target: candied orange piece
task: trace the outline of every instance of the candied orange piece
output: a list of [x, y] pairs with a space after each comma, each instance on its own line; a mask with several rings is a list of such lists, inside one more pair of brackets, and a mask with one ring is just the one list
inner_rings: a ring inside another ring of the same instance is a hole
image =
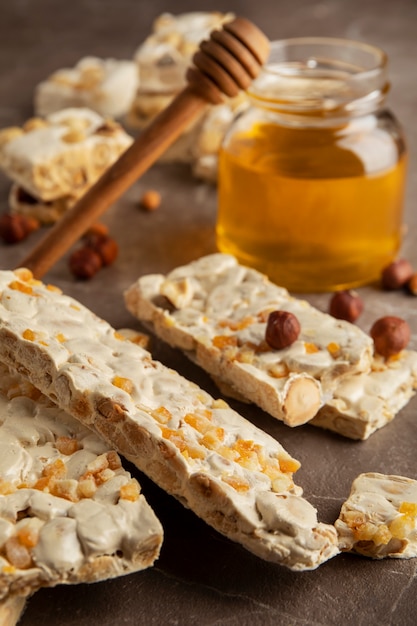
[[341, 351], [340, 345], [334, 342], [330, 342], [327, 346], [327, 349], [331, 356], [335, 358], [339, 356]]
[[132, 478], [129, 482], [121, 486], [120, 491], [120, 498], [125, 500], [132, 501], [132, 502], [137, 501], [140, 495], [140, 487], [137, 481]]
[[234, 336], [218, 335], [213, 338], [212, 342], [213, 346], [219, 349], [219, 350], [223, 350], [228, 347], [237, 347], [237, 338]]
[[318, 346], [315, 344], [307, 342], [304, 342], [304, 345], [306, 353], [310, 354], [318, 352], [319, 350]]
[[30, 341], [35, 341], [36, 337], [36, 336], [35, 332], [30, 329], [25, 329], [22, 334], [22, 337], [27, 340]]
[[229, 485], [239, 492], [245, 492], [249, 490], [250, 486], [248, 482], [241, 478], [236, 476], [222, 476], [222, 480]]
[[43, 468], [42, 475], [46, 477], [63, 478], [66, 474], [66, 467], [64, 462], [60, 459], [57, 459], [51, 463], [50, 463]]
[[22, 282], [18, 281], [13, 281], [8, 285], [10, 289], [19, 291], [28, 295], [32, 295], [33, 294], [33, 290], [31, 286]]
[[399, 508], [399, 512], [410, 516], [417, 516], [417, 503], [403, 501], [405, 502], [402, 502]]
[[34, 547], [38, 543], [39, 534], [38, 530], [33, 527], [29, 525], [25, 525], [18, 529], [17, 536], [19, 540], [22, 545], [28, 548]]
[[283, 473], [293, 473], [297, 471], [301, 466], [300, 462], [296, 460], [291, 457], [279, 457], [279, 465]]
[[163, 406], [161, 406], [156, 409], [152, 411], [152, 416], [160, 423], [166, 424], [172, 417], [172, 415], [168, 409]]
[[112, 384], [117, 387], [125, 391], [129, 394], [133, 393], [134, 388], [134, 384], [133, 383], [130, 379], [118, 376], [115, 376], [112, 381]]

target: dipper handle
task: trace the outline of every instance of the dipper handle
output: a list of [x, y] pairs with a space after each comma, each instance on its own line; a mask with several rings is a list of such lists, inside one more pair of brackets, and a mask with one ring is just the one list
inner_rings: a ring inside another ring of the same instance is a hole
[[222, 30], [212, 32], [209, 40], [203, 41], [193, 58], [194, 65], [187, 72], [187, 85], [177, 96], [142, 132], [136, 140], [57, 223], [18, 266], [30, 269], [36, 278], [41, 278], [106, 210], [158, 159], [208, 103], [217, 104], [223, 102], [224, 96], [235, 97], [241, 89], [246, 89], [258, 74], [269, 53], [269, 41], [258, 28], [246, 19], [238, 17], [224, 25]]

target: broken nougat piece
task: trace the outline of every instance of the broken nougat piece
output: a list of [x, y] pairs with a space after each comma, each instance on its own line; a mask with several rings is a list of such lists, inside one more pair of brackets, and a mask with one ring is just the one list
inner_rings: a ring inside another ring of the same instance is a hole
[[[32, 118], [21, 127], [10, 127], [0, 131], [0, 166], [7, 175], [33, 199], [33, 205], [58, 202], [76, 199], [89, 188], [132, 142], [132, 138], [114, 120], [106, 119], [89, 109], [74, 108], [62, 110], [45, 118]], [[16, 202], [15, 211], [19, 207]]]
[[82, 58], [73, 68], [63, 68], [56, 71], [45, 80], [38, 84], [35, 91], [34, 106], [36, 115], [45, 116], [60, 110], [72, 107], [87, 107], [104, 117], [119, 118], [125, 115], [129, 110], [135, 95], [138, 84], [138, 71], [137, 64], [132, 60], [101, 59], [97, 57], [90, 56]]
[[[267, 412], [291, 426], [302, 424], [312, 419], [323, 403], [323, 398], [332, 393], [342, 376], [370, 369], [373, 341], [357, 327], [320, 312], [305, 301], [291, 297], [286, 290], [272, 283], [262, 273], [238, 264], [233, 256], [219, 253], [204, 257], [174, 270], [167, 275], [157, 274], [140, 277], [125, 293], [126, 306], [133, 315], [150, 326], [158, 336], [173, 346], [182, 349], [198, 364], [244, 398], [257, 404]], [[277, 309], [289, 311], [297, 317], [301, 325], [300, 337], [286, 349], [274, 350], [264, 341], [268, 314]]]
[[9, 205], [10, 213], [37, 219], [40, 223], [48, 225], [56, 222], [73, 206], [81, 195], [85, 192], [85, 188], [80, 188], [80, 190], [70, 195], [66, 195], [56, 199], [48, 201], [44, 201], [37, 198], [26, 192], [24, 188], [14, 183], [11, 187], [9, 194]]
[[302, 489], [294, 484], [293, 474], [300, 466], [276, 440], [246, 420], [221, 400], [217, 400], [173, 370], [153, 360], [149, 352], [115, 332], [111, 326], [73, 299], [33, 279], [29, 270], [0, 272], [0, 360], [22, 373], [38, 388], [85, 425], [94, 430], [164, 489], [183, 503], [214, 528], [262, 558], [298, 570], [313, 569], [339, 552], [334, 526], [318, 522], [316, 509], [301, 496]]
[[340, 381], [334, 392], [311, 422], [314, 426], [319, 426], [333, 431], [350, 438], [366, 440], [373, 432], [389, 423], [416, 393], [417, 385], [417, 352], [409, 350], [404, 350], [397, 355], [386, 360], [375, 355], [370, 372], [348, 376]]
[[335, 524], [339, 537], [339, 545], [341, 550], [355, 552], [372, 558], [379, 559], [386, 557], [399, 558], [411, 558], [417, 556], [417, 481], [401, 476], [372, 473], [365, 473], [358, 476], [353, 483], [349, 498], [343, 505], [338, 519]]
[[5, 601], [9, 597], [30, 595], [39, 588], [64, 583], [94, 582], [142, 570], [152, 565], [159, 555], [163, 535], [161, 525], [140, 491], [139, 483], [123, 468], [118, 454], [87, 428], [56, 406], [26, 380], [0, 364], [0, 600]]
[[[173, 99], [186, 85], [186, 71], [192, 64], [192, 59], [202, 41], [209, 38], [211, 31], [221, 29], [224, 23], [233, 19], [234, 14], [211, 11], [197, 11], [178, 14], [164, 13], [155, 19], [150, 35], [143, 41], [136, 51], [134, 57], [140, 78], [139, 85], [127, 119], [128, 124], [134, 128], [142, 129], [157, 115], [170, 104]], [[204, 112], [187, 127], [185, 131], [161, 157], [164, 162], [185, 162], [193, 165], [193, 171], [197, 177], [212, 181], [217, 179], [217, 153], [226, 130], [230, 124], [237, 107], [245, 97], [241, 95], [235, 98], [227, 98], [222, 106], [207, 106]]]

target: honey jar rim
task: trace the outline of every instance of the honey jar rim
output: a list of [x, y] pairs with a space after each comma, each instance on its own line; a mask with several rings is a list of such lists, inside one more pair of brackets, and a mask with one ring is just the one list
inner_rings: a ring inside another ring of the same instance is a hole
[[270, 55], [257, 78], [248, 89], [248, 95], [255, 103], [285, 110], [316, 110], [320, 109], [328, 111], [346, 109], [361, 111], [378, 107], [385, 98], [389, 89], [388, 72], [388, 56], [382, 49], [370, 44], [349, 39], [326, 37], [299, 37], [271, 41]]

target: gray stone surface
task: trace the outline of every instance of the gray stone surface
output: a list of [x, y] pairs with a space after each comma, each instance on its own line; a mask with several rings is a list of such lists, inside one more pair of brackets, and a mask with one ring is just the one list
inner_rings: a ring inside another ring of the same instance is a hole
[[[376, 562], [348, 555], [339, 556], [313, 572], [298, 574], [261, 561], [223, 538], [138, 473], [144, 492], [164, 524], [166, 536], [160, 559], [153, 569], [106, 583], [38, 591], [30, 601], [21, 622], [22, 626], [167, 625], [328, 625], [332, 624], [402, 626], [415, 623], [417, 612], [417, 560]], [[389, 103], [402, 122], [411, 148], [405, 219], [408, 227], [402, 252], [417, 266], [415, 198], [417, 194], [416, 156], [417, 146], [415, 60], [417, 56], [417, 3], [413, 0], [324, 0], [320, 2], [304, 0], [220, 0], [214, 5], [200, 1], [124, 0], [0, 0], [0, 127], [22, 122], [32, 114], [33, 89], [38, 82], [56, 68], [72, 64], [86, 54], [129, 58], [148, 32], [153, 18], [163, 11], [177, 12], [207, 9], [232, 10], [256, 22], [271, 39], [307, 35], [342, 36], [382, 46], [389, 54], [392, 85]], [[192, 179], [186, 166], [154, 166], [104, 217], [122, 247], [118, 262], [88, 283], [75, 282], [69, 275], [65, 257], [44, 277], [83, 302], [117, 327], [137, 325], [124, 308], [121, 292], [141, 273], [166, 270], [214, 250], [215, 189]], [[353, 442], [309, 426], [291, 430], [254, 408], [233, 403], [246, 416], [277, 438], [303, 464], [296, 481], [303, 486], [306, 497], [318, 508], [320, 520], [333, 523], [356, 475], [363, 471], [387, 472], [417, 478], [417, 397], [389, 425], [364, 442]], [[358, 324], [368, 331], [374, 319], [388, 313], [404, 316], [412, 326], [412, 347], [417, 349], [417, 300], [402, 293], [382, 293], [376, 285], [360, 289], [367, 309]], [[154, 341], [155, 356], [216, 394], [211, 381], [179, 354]], [[1, 268], [15, 267], [44, 232], [39, 232], [21, 245], [0, 247]], [[147, 215], [137, 208], [138, 198], [147, 187], [159, 188], [163, 201], [159, 210]], [[0, 175], [0, 212], [7, 211], [8, 180]], [[307, 299], [325, 311], [329, 295], [308, 294]]]

